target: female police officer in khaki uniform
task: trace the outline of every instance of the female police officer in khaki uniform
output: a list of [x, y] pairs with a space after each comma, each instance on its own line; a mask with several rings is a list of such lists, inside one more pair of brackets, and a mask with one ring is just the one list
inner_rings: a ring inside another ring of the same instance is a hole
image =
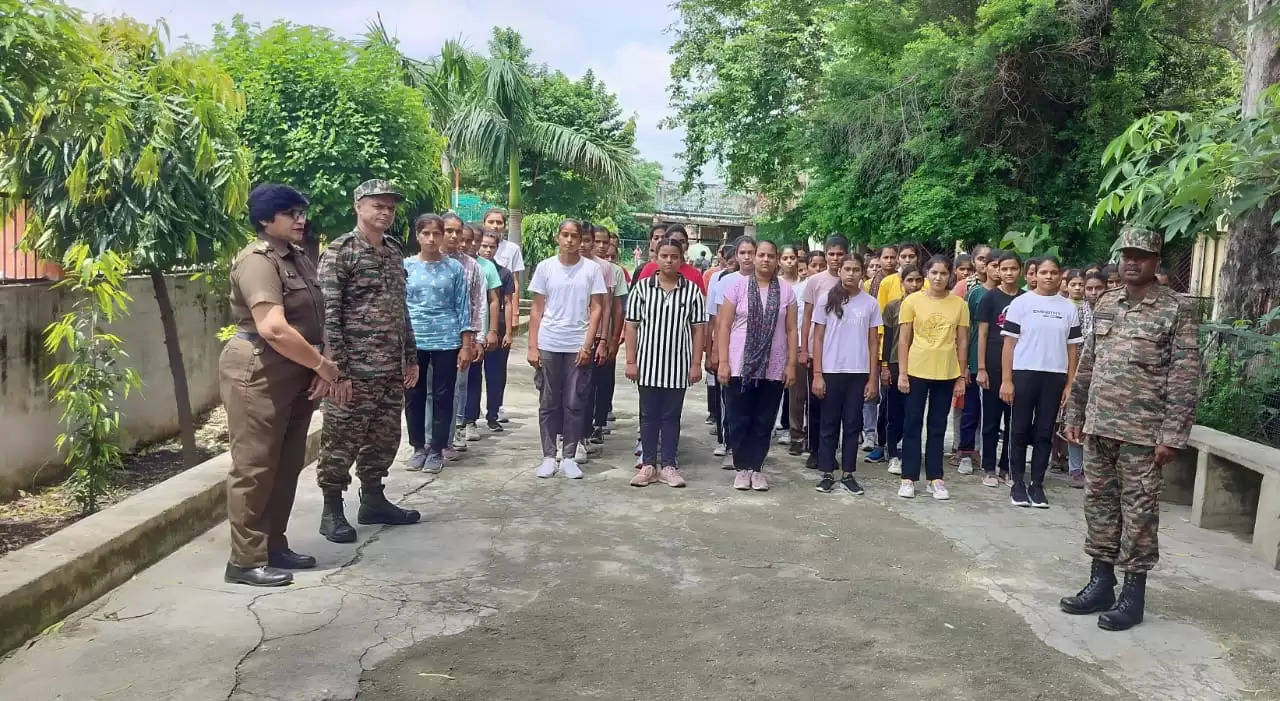
[[314, 266], [301, 247], [309, 201], [297, 191], [284, 185], [261, 185], [249, 193], [249, 216], [259, 238], [239, 252], [231, 266], [231, 309], [238, 331], [225, 347], [219, 361], [221, 395], [228, 417], [232, 466], [227, 483], [228, 518], [231, 528], [231, 556], [224, 575], [227, 582], [264, 586], [288, 585], [293, 579], [288, 569], [313, 568], [316, 559], [290, 551], [285, 532], [305, 454], [306, 435], [316, 400], [326, 394], [339, 375], [336, 365], [322, 355], [323, 301]]

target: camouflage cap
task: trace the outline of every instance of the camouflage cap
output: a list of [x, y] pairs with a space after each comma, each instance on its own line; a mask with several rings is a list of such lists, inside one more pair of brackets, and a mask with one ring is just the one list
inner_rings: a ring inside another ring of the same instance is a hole
[[1158, 232], [1134, 226], [1125, 226], [1121, 231], [1115, 246], [1115, 250], [1136, 249], [1158, 254], [1162, 252], [1163, 236]]
[[377, 195], [391, 195], [402, 201], [406, 198], [391, 181], [382, 179], [370, 179], [357, 186], [353, 192], [355, 201], [357, 202], [365, 197]]

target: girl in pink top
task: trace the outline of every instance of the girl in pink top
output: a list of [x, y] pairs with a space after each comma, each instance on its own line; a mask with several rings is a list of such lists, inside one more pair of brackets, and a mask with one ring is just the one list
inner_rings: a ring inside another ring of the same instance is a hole
[[840, 281], [814, 311], [812, 317], [814, 326], [812, 387], [814, 398], [822, 400], [818, 466], [823, 475], [817, 487], [818, 491], [831, 492], [836, 484], [833, 473], [836, 468], [836, 446], [842, 444], [840, 467], [843, 473], [840, 485], [851, 494], [860, 495], [864, 491], [854, 477], [862, 428], [864, 400], [875, 401], [878, 397], [880, 375], [879, 328], [884, 325], [877, 300], [862, 289], [863, 265], [858, 255], [844, 258], [839, 271]]
[[754, 274], [735, 281], [725, 292], [717, 316], [718, 383], [723, 387], [728, 409], [728, 447], [732, 450], [736, 489], [764, 491], [769, 488], [762, 471], [783, 389], [794, 382], [797, 347], [796, 302], [793, 291], [777, 278], [778, 247], [770, 241], [760, 241], [756, 250]]

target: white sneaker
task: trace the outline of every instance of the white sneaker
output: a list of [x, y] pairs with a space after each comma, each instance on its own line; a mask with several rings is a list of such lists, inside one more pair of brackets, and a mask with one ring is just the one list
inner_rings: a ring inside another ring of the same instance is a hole
[[973, 474], [974, 469], [973, 466], [973, 462], [971, 457], [965, 456], [960, 459], [957, 471], [959, 474], [968, 475]]
[[887, 471], [891, 474], [900, 475], [902, 471], [902, 463], [900, 458], [895, 457], [890, 459]]
[[933, 498], [937, 500], [949, 500], [949, 492], [942, 479], [930, 481], [928, 491], [932, 493]]
[[905, 498], [915, 498], [915, 486], [914, 482], [904, 480], [901, 483], [898, 492], [898, 496]]
[[575, 460], [569, 459], [570, 460], [565, 460], [560, 463], [560, 468], [565, 477], [572, 479], [582, 479], [584, 475], [583, 471], [579, 467]]
[[465, 428], [465, 437], [467, 441], [479, 441], [481, 438], [477, 425], [474, 423], [469, 423]]
[[713, 451], [713, 455], [718, 457], [722, 457], [726, 455], [727, 451], [727, 446], [722, 443], [716, 446]]
[[508, 423], [510, 419], [504, 408], [500, 408], [498, 412], [498, 421], [501, 423]]
[[586, 463], [590, 460], [587, 449], [580, 442], [577, 446], [576, 451], [572, 459], [568, 460], [571, 462], [582, 463]]
[[722, 461], [721, 465], [722, 469], [730, 470], [734, 468], [733, 458], [731, 453], [726, 453]]
[[642, 455], [642, 445], [641, 440], [637, 439], [633, 454], [638, 457]]
[[542, 462], [535, 473], [536, 477], [541, 478], [549, 478], [554, 476], [557, 468], [557, 461], [553, 458], [544, 458]]

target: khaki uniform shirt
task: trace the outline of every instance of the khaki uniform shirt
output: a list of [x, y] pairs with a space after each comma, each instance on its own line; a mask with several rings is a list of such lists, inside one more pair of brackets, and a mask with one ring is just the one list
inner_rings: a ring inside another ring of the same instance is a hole
[[231, 314], [239, 331], [257, 335], [256, 327], [251, 310], [256, 304], [267, 303], [283, 306], [286, 320], [311, 344], [319, 346], [323, 341], [324, 308], [315, 267], [299, 245], [261, 238], [239, 251], [232, 264], [230, 275], [231, 284], [230, 301]]
[[384, 235], [381, 248], [375, 248], [356, 230], [333, 239], [321, 256], [319, 276], [324, 300], [324, 339], [327, 350], [345, 378], [365, 379], [387, 375], [402, 375], [408, 365], [417, 365], [415, 339], [406, 304], [406, 275], [401, 244]]
[[1095, 305], [1093, 333], [1087, 336], [1064, 416], [1067, 425], [1083, 425], [1084, 433], [1147, 446], [1185, 447], [1195, 415], [1199, 375], [1198, 326], [1191, 301], [1165, 287], [1154, 284], [1144, 298], [1132, 304], [1127, 300], [1125, 287], [1105, 292]]

